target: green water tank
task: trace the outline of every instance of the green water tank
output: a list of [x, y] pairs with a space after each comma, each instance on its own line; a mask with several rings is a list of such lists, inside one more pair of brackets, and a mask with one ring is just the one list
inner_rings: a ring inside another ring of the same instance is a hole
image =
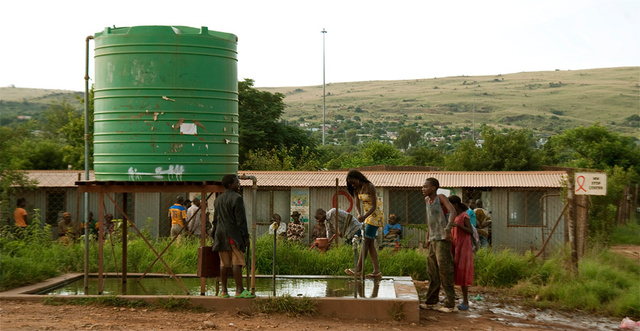
[[96, 181], [219, 181], [225, 174], [238, 173], [238, 124], [237, 37], [233, 34], [211, 31], [205, 27], [199, 28], [179, 26], [134, 26], [136, 27], [107, 28], [95, 35], [94, 136], [94, 167]]

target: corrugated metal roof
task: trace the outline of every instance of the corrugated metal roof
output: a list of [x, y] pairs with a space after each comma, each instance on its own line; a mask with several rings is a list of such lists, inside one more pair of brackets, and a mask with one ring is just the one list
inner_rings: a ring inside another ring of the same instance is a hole
[[[36, 180], [38, 183], [37, 187], [75, 187], [75, 181], [84, 180], [85, 176], [85, 172], [82, 170], [32, 170], [30, 171], [25, 171], [29, 179]], [[90, 170], [90, 179], [91, 181], [95, 180], [94, 172]]]
[[[433, 171], [428, 172], [418, 171], [362, 171], [365, 176], [378, 187], [405, 188], [416, 188], [421, 186], [426, 178], [433, 177], [439, 180], [441, 187], [505, 187], [536, 188], [540, 187], [555, 188], [560, 188], [567, 177], [565, 171], [495, 172]], [[239, 171], [239, 175], [247, 175], [256, 176], [258, 187], [335, 187], [337, 178], [341, 187], [346, 186], [346, 171]], [[84, 171], [73, 170], [69, 171], [65, 170], [52, 171], [48, 170], [33, 170], [26, 173], [30, 179], [36, 179], [39, 183], [38, 187], [75, 187], [75, 183], [79, 178], [84, 179]], [[251, 180], [241, 180], [242, 186], [251, 186]], [[91, 170], [90, 175], [91, 182], [95, 178]]]
[[[363, 171], [362, 173], [373, 183], [378, 187], [394, 187], [398, 188], [409, 187], [420, 187], [428, 177], [433, 177], [439, 180], [441, 187], [540, 187], [559, 188], [566, 179], [566, 171], [496, 172], [453, 172], [441, 171], [425, 172]], [[331, 187], [336, 185], [336, 177], [339, 182], [339, 186], [346, 186], [346, 177], [347, 171], [330, 171], [308, 172], [294, 171], [290, 172], [268, 171], [240, 171], [239, 174], [253, 175], [257, 178], [258, 186], [279, 187]], [[242, 185], [250, 185], [251, 181], [243, 180]]]

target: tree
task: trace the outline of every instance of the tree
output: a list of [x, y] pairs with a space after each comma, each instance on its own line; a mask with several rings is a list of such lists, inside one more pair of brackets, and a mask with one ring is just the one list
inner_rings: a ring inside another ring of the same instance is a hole
[[389, 144], [378, 142], [370, 142], [365, 145], [362, 151], [362, 154], [365, 159], [369, 159], [372, 161], [372, 165], [378, 165], [382, 164], [397, 165], [402, 162], [403, 157], [401, 152]]
[[504, 134], [498, 132], [491, 127], [485, 126], [482, 131], [481, 135], [484, 142], [481, 147], [477, 146], [473, 140], [463, 140], [459, 142], [454, 152], [449, 156], [445, 160], [447, 170], [486, 171], [524, 171], [539, 170], [541, 165], [541, 159], [540, 152], [535, 147], [535, 140], [531, 132], [523, 129], [519, 130], [508, 129]]
[[431, 147], [421, 146], [416, 148], [412, 148], [409, 154], [411, 158], [411, 164], [419, 166], [434, 166], [443, 167], [445, 164], [445, 152], [440, 148], [433, 146]]
[[312, 153], [308, 147], [301, 148], [302, 155], [299, 157], [294, 157], [293, 149], [296, 149], [297, 146], [290, 148], [285, 148], [281, 149], [275, 148], [269, 151], [259, 149], [249, 151], [245, 157], [244, 170], [259, 170], [282, 171], [292, 171], [296, 170], [301, 171], [311, 171], [318, 170], [320, 166], [317, 156]]
[[349, 129], [346, 133], [346, 144], [349, 145], [357, 145], [359, 140], [358, 135], [357, 137], [358, 131], [354, 129]]
[[402, 128], [399, 132], [397, 139], [393, 143], [395, 147], [401, 149], [406, 150], [410, 145], [415, 146], [421, 140], [422, 136], [413, 128]]
[[626, 137], [616, 133], [608, 131], [605, 127], [595, 124], [589, 127], [579, 127], [551, 137], [543, 148], [547, 163], [575, 167], [607, 170], [617, 165], [623, 169], [633, 169], [635, 173], [640, 173], [640, 147], [635, 143], [631, 137]]
[[272, 93], [258, 90], [253, 87], [253, 80], [246, 79], [238, 83], [239, 99], [239, 162], [243, 167], [251, 150], [257, 155], [262, 155], [258, 150], [266, 151], [279, 150], [285, 150], [297, 160], [306, 156], [315, 154], [316, 144], [302, 129], [284, 124], [279, 121], [284, 111], [284, 95], [280, 93]]

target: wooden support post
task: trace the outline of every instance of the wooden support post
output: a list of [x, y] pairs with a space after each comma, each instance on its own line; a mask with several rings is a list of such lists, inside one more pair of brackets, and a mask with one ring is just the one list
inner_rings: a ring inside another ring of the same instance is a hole
[[576, 195], [575, 199], [576, 203], [575, 215], [576, 227], [576, 238], [577, 256], [578, 260], [582, 258], [586, 252], [587, 243], [588, 239], [588, 225], [589, 203], [589, 195]]
[[98, 193], [99, 199], [98, 222], [98, 258], [98, 295], [101, 295], [103, 292], [103, 275], [104, 269], [103, 262], [104, 264], [103, 257], [104, 235], [104, 212], [105, 208], [104, 203], [104, 196], [103, 192]]
[[[207, 192], [203, 191], [199, 193], [201, 197], [200, 206], [200, 218], [201, 222], [200, 231], [201, 229], [200, 243], [204, 250], [205, 249], [206, 243], [206, 235], [207, 237], [206, 228], [206, 222], [208, 222], [206, 214], [207, 206], [207, 202], [206, 193]], [[204, 297], [206, 290], [206, 277], [200, 277], [200, 295]]]
[[335, 220], [335, 231], [336, 237], [335, 241], [336, 245], [336, 248], [339, 247], [340, 238], [338, 220], [339, 220], [338, 216], [339, 208], [339, 180], [340, 179], [336, 178], [336, 191], [335, 195], [336, 199], [336, 205], [334, 214]]
[[568, 171], [568, 179], [567, 202], [568, 206], [567, 211], [567, 218], [569, 226], [568, 229], [569, 244], [571, 252], [571, 258], [570, 265], [573, 273], [577, 273], [578, 262], [578, 258], [576, 242], [576, 230], [575, 207], [575, 202], [574, 171]]
[[[128, 241], [127, 237], [128, 223], [125, 216], [123, 215], [122, 228], [122, 294], [126, 296], [127, 276], [127, 241]], [[122, 197], [123, 203], [122, 210], [123, 214], [127, 213], [127, 192], [122, 193]]]

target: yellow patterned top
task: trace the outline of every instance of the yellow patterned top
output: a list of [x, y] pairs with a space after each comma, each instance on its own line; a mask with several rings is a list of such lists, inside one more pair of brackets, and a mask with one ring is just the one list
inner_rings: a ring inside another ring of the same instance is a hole
[[[373, 226], [380, 227], [384, 227], [384, 215], [382, 209], [382, 204], [377, 202], [376, 209], [364, 222], [365, 224], [369, 224]], [[373, 201], [370, 194], [360, 194], [358, 195], [360, 202], [361, 200], [364, 208], [363, 213], [365, 214], [371, 209]]]

